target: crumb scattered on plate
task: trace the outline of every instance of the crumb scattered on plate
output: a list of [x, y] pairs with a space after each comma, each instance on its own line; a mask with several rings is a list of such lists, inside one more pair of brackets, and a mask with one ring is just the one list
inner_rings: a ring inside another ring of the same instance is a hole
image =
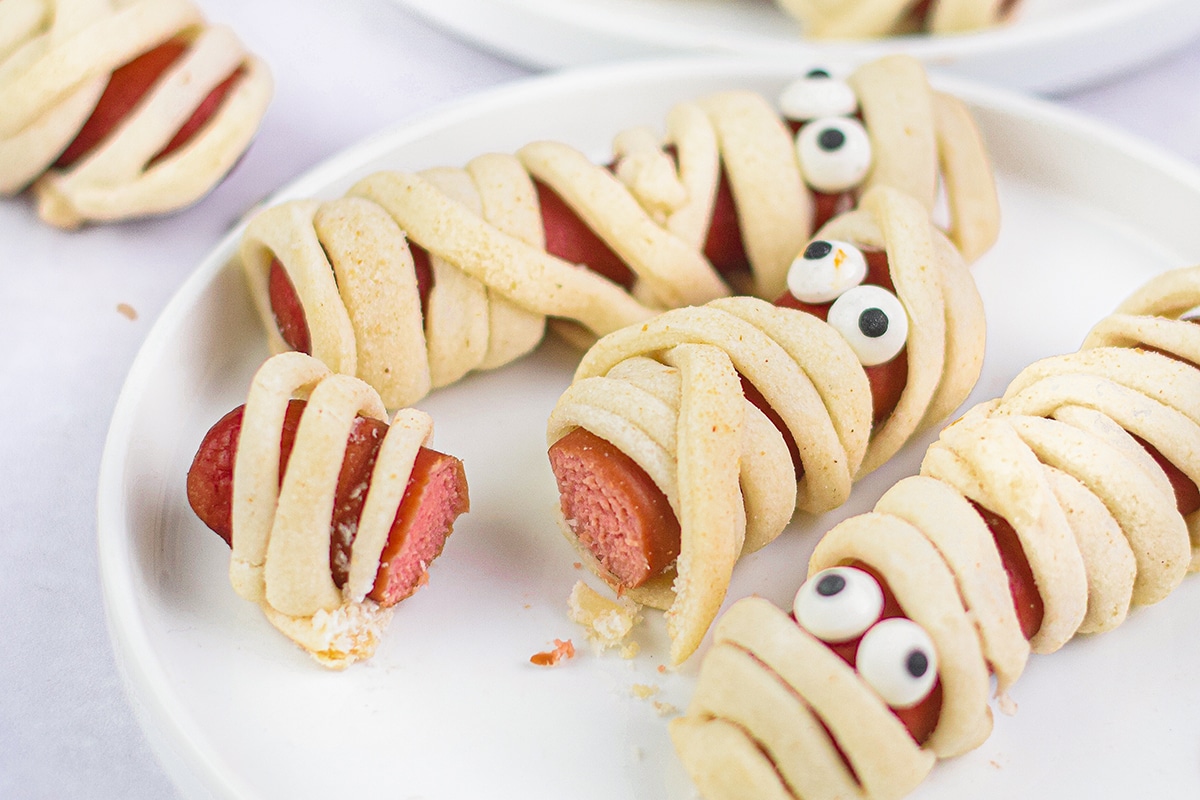
[[645, 684], [633, 684], [631, 687], [631, 693], [640, 699], [648, 699], [659, 692], [659, 687]]
[[623, 645], [621, 652], [624, 657], [631, 658], [639, 651], [635, 643], [625, 641], [636, 623], [640, 621], [640, 606], [625, 597], [612, 600], [605, 598], [582, 581], [577, 581], [568, 600], [569, 618], [586, 629], [588, 639], [604, 649]]
[[130, 305], [126, 303], [118, 303], [116, 309], [121, 315], [134, 322], [138, 317], [137, 311]]

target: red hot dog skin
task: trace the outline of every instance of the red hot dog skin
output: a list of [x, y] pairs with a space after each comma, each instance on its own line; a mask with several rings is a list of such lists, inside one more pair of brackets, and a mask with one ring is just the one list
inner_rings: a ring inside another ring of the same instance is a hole
[[[717, 622], [714, 647], [705, 657], [692, 706], [670, 726], [676, 748], [706, 800], [771, 797], [803, 786], [803, 797], [902, 797], [915, 788], [938, 759], [976, 748], [990, 732], [989, 680], [1003, 693], [1022, 673], [1030, 652], [1052, 653], [1077, 634], [1107, 632], [1120, 624], [1135, 606], [1163, 601], [1200, 562], [1200, 513], [1195, 499], [1200, 467], [1194, 444], [1200, 441], [1200, 327], [1186, 317], [1200, 302], [1200, 266], [1162, 273], [1092, 329], [1078, 352], [1041, 360], [1019, 373], [1001, 398], [975, 406], [945, 430], [925, 455], [920, 475], [902, 480], [884, 494], [871, 512], [847, 519], [828, 532], [815, 549], [792, 616], [759, 598], [740, 600]], [[838, 594], [814, 589], [830, 572], [866, 570], [933, 645], [932, 658], [918, 657], [914, 666], [935, 665], [942, 697], [930, 732], [923, 699], [909, 710], [888, 707], [864, 665], [846, 661], [843, 640], [888, 614], [881, 602], [840, 602], [838, 613], [813, 613], [814, 596]], [[782, 686], [791, 704], [768, 720], [764, 712]], [[812, 729], [801, 749], [787, 735]], [[736, 785], [722, 776], [751, 775]]]
[[[563, 505], [564, 531], [580, 548], [586, 563], [616, 589], [643, 603], [666, 609], [673, 659], [680, 662], [692, 652], [715, 615], [737, 556], [765, 545], [781, 532], [797, 508], [816, 514], [844, 503], [853, 480], [887, 460], [914, 432], [953, 411], [973, 386], [981, 365], [984, 333], [980, 300], [962, 259], [914, 200], [885, 187], [867, 192], [859, 209], [832, 220], [798, 258], [798, 289], [811, 305], [828, 304], [833, 321], [751, 298], [731, 298], [672, 312], [606, 336], [585, 354], [574, 380], [551, 414], [547, 435]], [[906, 379], [891, 408], [877, 416], [867, 371], [895, 360], [903, 352]], [[582, 428], [626, 457], [584, 472], [585, 450], [573, 432]], [[886, 253], [892, 292], [864, 280], [871, 272], [861, 249]], [[675, 524], [657, 525], [661, 512], [627, 511], [652, 493], [664, 497]], [[680, 553], [668, 569], [653, 575], [651, 554]], [[855, 271], [845, 266], [852, 253], [861, 262]]]
[[460, 460], [425, 447], [432, 428], [427, 414], [404, 409], [387, 421], [377, 394], [359, 380], [332, 374], [311, 357], [291, 352], [268, 360], [256, 375], [246, 405], [233, 410], [214, 425], [201, 443], [188, 476], [188, 498], [198, 516], [233, 547], [231, 577], [238, 593], [260, 604], [269, 620], [324, 664], [338, 669], [372, 655], [392, 607], [426, 582], [428, 566], [440, 553], [457, 517], [470, 509], [466, 481]]
[[194, 6], [185, 0], [137, 0], [114, 7], [104, 4], [59, 9], [8, 33], [0, 56], [0, 192], [13, 195], [32, 185], [42, 219], [63, 228], [173, 211], [197, 201], [223, 178], [250, 145], [274, 89], [266, 65], [245, 50], [230, 29], [208, 25]]

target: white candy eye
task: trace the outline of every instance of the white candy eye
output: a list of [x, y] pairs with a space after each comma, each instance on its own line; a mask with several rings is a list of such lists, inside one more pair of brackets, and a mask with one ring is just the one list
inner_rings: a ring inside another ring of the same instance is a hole
[[825, 193], [839, 193], [853, 188], [862, 182], [871, 167], [872, 151], [868, 135], [862, 125], [856, 119], [844, 117], [824, 117], [808, 123], [801, 128], [796, 138], [797, 153], [805, 180], [812, 188]]
[[928, 696], [935, 684], [937, 673], [937, 657], [932, 640], [921, 626], [909, 619], [896, 617], [880, 621], [864, 635], [857, 649], [856, 668], [861, 677], [893, 708], [909, 708], [916, 705]]
[[785, 88], [779, 98], [780, 111], [786, 119], [802, 122], [821, 117], [845, 116], [852, 115], [858, 110], [858, 102], [854, 91], [846, 82], [832, 77], [824, 69], [812, 69], [802, 78], [794, 81]]
[[804, 252], [793, 261], [787, 276], [787, 285], [791, 294], [800, 301], [814, 304], [831, 302], [849, 289], [860, 284], [864, 279], [868, 270], [866, 259], [861, 250], [851, 244], [834, 240], [815, 240], [806, 247]]
[[858, 357], [862, 366], [875, 366], [891, 360], [905, 347], [908, 331], [908, 319], [904, 308], [896, 296], [882, 287], [871, 284], [864, 284], [848, 290], [834, 301], [828, 310], [827, 322], [845, 338]]
[[797, 621], [804, 629], [825, 642], [834, 643], [849, 641], [861, 635], [879, 619], [885, 601], [879, 585], [869, 573], [852, 567], [833, 567], [821, 571], [810, 577], [799, 589], [794, 600], [793, 610]]

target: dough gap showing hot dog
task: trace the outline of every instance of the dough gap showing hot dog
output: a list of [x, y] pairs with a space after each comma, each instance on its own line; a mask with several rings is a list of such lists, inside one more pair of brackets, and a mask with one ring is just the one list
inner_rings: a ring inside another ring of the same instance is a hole
[[1108, 631], [1122, 623], [1133, 606], [1162, 601], [1200, 561], [1200, 326], [1187, 316], [1200, 306], [1200, 266], [1168, 272], [1151, 281], [1092, 329], [1079, 352], [1041, 360], [1019, 373], [1001, 398], [975, 406], [945, 431], [927, 452], [919, 475], [902, 480], [884, 494], [871, 512], [847, 519], [829, 531], [817, 545], [790, 615], [758, 597], [737, 601], [718, 622], [687, 714], [670, 725], [677, 750], [706, 800], [742, 798], [901, 798], [914, 789], [937, 761], [976, 748], [990, 734], [989, 684], [1002, 693], [1019, 678], [1031, 652], [1051, 653], [1078, 634]]
[[210, 429], [199, 448], [188, 475], [188, 501], [201, 520], [232, 546], [231, 578], [240, 594], [261, 604], [270, 621], [326, 665], [339, 668], [372, 655], [391, 608], [426, 582], [428, 566], [440, 553], [457, 517], [470, 508], [465, 477], [460, 460], [425, 447], [432, 428], [424, 413], [405, 409], [386, 422], [377, 394], [358, 379], [332, 375], [309, 356], [293, 353], [270, 358], [256, 375], [247, 404], [228, 413]]
[[832, 3], [825, 0], [776, 0], [779, 6], [803, 24], [803, 32], [806, 37], [832, 39], [852, 39], [927, 33], [936, 35], [968, 33], [987, 29], [1010, 21], [1017, 12], [1021, 0], [842, 0]]
[[859, 208], [831, 220], [796, 260], [787, 282], [792, 299], [778, 306], [748, 297], [717, 300], [700, 307], [677, 309], [606, 336], [585, 354], [572, 384], [557, 403], [548, 423], [549, 456], [559, 487], [564, 530], [591, 569], [619, 592], [666, 611], [672, 661], [680, 662], [693, 652], [720, 607], [736, 558], [774, 540], [798, 509], [817, 514], [844, 503], [854, 480], [883, 463], [917, 431], [944, 418], [966, 398], [980, 371], [984, 343], [983, 306], [964, 262], [917, 201], [885, 186], [866, 193]]
[[17, 0], [0, 5], [0, 192], [13, 195], [32, 185], [42, 219], [68, 229], [89, 221], [105, 221], [172, 211], [197, 201], [223, 178], [248, 147], [269, 102], [273, 83], [264, 64], [245, 50], [229, 28], [208, 25], [187, 0], [136, 0], [122, 4], [99, 0], [77, 3], [46, 3]]
[[843, 81], [819, 70], [785, 88], [776, 108], [759, 94], [731, 90], [677, 105], [668, 114], [664, 136], [640, 127], [616, 135], [612, 162], [599, 166], [565, 143], [533, 141], [512, 155], [486, 154], [463, 167], [370, 174], [337, 200], [289, 202], [263, 211], [249, 223], [239, 253], [272, 350], [308, 352], [339, 372], [357, 375], [378, 389], [389, 407], [404, 406], [474, 370], [498, 367], [526, 354], [541, 341], [549, 318], [555, 330], [582, 344], [670, 308], [701, 304], [736, 290], [771, 300], [785, 291], [787, 268], [814, 228], [851, 207], [873, 186], [892, 186], [910, 194], [931, 214], [942, 194], [950, 213], [946, 233], [969, 262], [979, 257], [997, 237], [998, 212], [991, 172], [979, 133], [962, 103], [931, 89], [919, 63], [899, 56], [863, 66]]

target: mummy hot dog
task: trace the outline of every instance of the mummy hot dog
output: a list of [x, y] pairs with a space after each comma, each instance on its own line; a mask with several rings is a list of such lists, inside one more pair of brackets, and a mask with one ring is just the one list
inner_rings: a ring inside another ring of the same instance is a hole
[[268, 209], [250, 223], [243, 242], [242, 259], [273, 350], [308, 351], [340, 372], [358, 375], [380, 391], [389, 407], [404, 405], [472, 370], [499, 366], [529, 351], [541, 340], [547, 317], [578, 323], [593, 339], [669, 308], [702, 303], [730, 292], [729, 285], [769, 299], [784, 292], [787, 269], [816, 226], [855, 204], [861, 192], [879, 184], [901, 188], [931, 210], [943, 186], [951, 213], [948, 234], [969, 261], [981, 255], [995, 239], [999, 219], [990, 167], [978, 133], [961, 102], [931, 90], [917, 61], [898, 56], [859, 68], [847, 81], [809, 76], [784, 91], [779, 112], [754, 92], [727, 92], [678, 105], [668, 113], [665, 138], [641, 127], [616, 136], [614, 163], [599, 167], [565, 144], [534, 142], [512, 155], [490, 154], [474, 159], [463, 169], [435, 169], [416, 174], [385, 172], [366, 177], [339, 200], [294, 202]]
[[865, 194], [859, 209], [832, 219], [796, 261], [788, 280], [792, 290], [777, 307], [751, 297], [716, 300], [702, 307], [678, 309], [604, 337], [584, 356], [573, 382], [554, 408], [548, 424], [549, 457], [559, 486], [565, 533], [579, 548], [590, 567], [619, 592], [666, 611], [672, 661], [678, 663], [693, 652], [720, 607], [736, 558], [768, 543], [782, 531], [796, 509], [817, 513], [837, 507], [847, 499], [852, 481], [886, 461], [915, 432], [945, 417], [965, 398], [980, 372], [984, 342], [983, 306], [958, 251], [931, 225], [920, 203], [886, 186]]
[[936, 760], [977, 747], [990, 733], [989, 673], [1001, 693], [1020, 676], [1029, 652], [1053, 652], [1077, 633], [1107, 631], [1123, 622], [1131, 606], [1163, 600], [1196, 565], [1200, 544], [1200, 326], [1183, 317], [1200, 304], [1200, 266], [1164, 274], [1146, 285], [1091, 331], [1079, 352], [1042, 360], [1020, 373], [1000, 399], [979, 405], [946, 429], [924, 458], [920, 476], [905, 479], [884, 494], [872, 512], [845, 520], [820, 540], [809, 566], [809, 578], [797, 595], [792, 617], [760, 598], [738, 601], [718, 623], [687, 715], [671, 724], [675, 745], [705, 798], [900, 798], [921, 782]]
[[220, 181], [248, 147], [271, 96], [272, 81], [264, 64], [246, 51], [228, 28], [208, 25], [190, 2], [179, 0], [8, 0], [0, 5], [0, 193], [13, 195], [32, 185], [41, 218], [60, 227], [74, 227], [86, 221], [106, 221], [172, 211], [197, 201]]
[[804, 35], [815, 38], [868, 38], [922, 32], [937, 34], [960, 34], [992, 27], [1009, 21], [1021, 0], [776, 0], [779, 6], [804, 24]]
[[223, 417], [205, 436], [188, 474], [188, 498], [197, 515], [232, 546], [230, 578], [237, 593], [261, 606], [268, 620], [327, 667], [341, 668], [372, 655], [393, 607], [426, 581], [428, 564], [440, 553], [455, 519], [469, 507], [461, 461], [425, 447], [433, 429], [428, 415], [412, 409], [400, 410], [389, 420], [378, 394], [359, 379], [332, 374], [313, 357], [288, 352], [268, 360], [255, 375], [246, 404]]

